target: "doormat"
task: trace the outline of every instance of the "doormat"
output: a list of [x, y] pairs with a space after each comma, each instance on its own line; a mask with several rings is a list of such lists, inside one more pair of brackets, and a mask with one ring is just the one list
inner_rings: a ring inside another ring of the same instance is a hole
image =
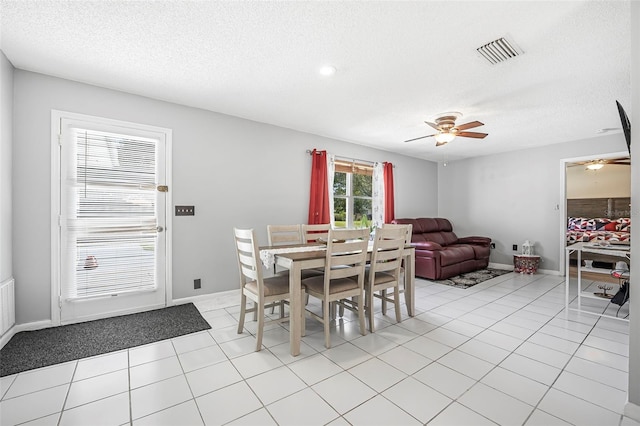
[[150, 311], [32, 331], [27, 331], [16, 333], [0, 351], [0, 377], [38, 368], [134, 347], [212, 328], [193, 304], [189, 303]]
[[513, 271], [507, 270], [489, 268], [462, 274], [449, 278], [449, 279], [433, 281], [438, 284], [442, 284], [464, 289], [469, 288], [480, 283], [501, 275], [502, 275]]

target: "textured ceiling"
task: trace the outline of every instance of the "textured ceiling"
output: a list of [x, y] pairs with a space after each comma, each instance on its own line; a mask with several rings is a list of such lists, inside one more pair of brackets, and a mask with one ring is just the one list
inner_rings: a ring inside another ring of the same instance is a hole
[[[598, 129], [621, 127], [614, 100], [630, 109], [630, 1], [473, 1], [369, 2], [365, 1], [227, 2], [183, 1], [1, 1], [1, 49], [15, 67], [250, 119], [435, 161], [452, 160], [598, 136]], [[484, 140], [461, 138], [436, 149], [433, 137], [409, 143], [402, 141], [432, 133], [424, 121], [446, 111], [462, 111], [461, 123], [478, 119], [486, 125], [472, 130], [490, 133]], [[514, 41], [525, 54], [498, 65], [489, 65], [475, 49], [502, 36]], [[327, 63], [338, 68], [333, 77], [319, 76], [318, 69]], [[620, 149], [625, 150], [622, 133]]]

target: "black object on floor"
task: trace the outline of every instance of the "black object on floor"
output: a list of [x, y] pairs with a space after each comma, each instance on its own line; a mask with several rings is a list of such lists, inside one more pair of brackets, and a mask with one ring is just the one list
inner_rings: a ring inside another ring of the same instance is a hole
[[189, 303], [150, 311], [32, 331], [18, 332], [0, 351], [0, 377], [42, 367], [125, 349], [212, 328], [201, 315], [193, 303]]

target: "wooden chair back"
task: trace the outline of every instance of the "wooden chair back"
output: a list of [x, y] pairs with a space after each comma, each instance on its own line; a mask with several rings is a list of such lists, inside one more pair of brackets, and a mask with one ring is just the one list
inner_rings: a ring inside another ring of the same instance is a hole
[[403, 258], [403, 251], [406, 243], [407, 233], [403, 225], [398, 225], [401, 227], [391, 227], [377, 228], [375, 232], [374, 244], [370, 264], [370, 280], [373, 285], [375, 278], [375, 273], [384, 272], [393, 276], [396, 281], [399, 280], [400, 269]]
[[237, 257], [239, 271], [242, 289], [249, 282], [255, 281], [258, 285], [259, 293], [263, 295], [263, 280], [262, 265], [259, 256], [256, 234], [254, 229], [242, 229], [234, 228], [234, 233]]
[[331, 230], [328, 233], [327, 250], [325, 268], [325, 282], [327, 283], [331, 280], [352, 277], [358, 277], [359, 285], [363, 286], [368, 244], [369, 230], [365, 228], [352, 230], [347, 229]]
[[301, 225], [298, 224], [294, 225], [267, 225], [268, 241], [268, 245], [273, 246], [293, 244], [299, 244], [303, 243], [302, 229]]
[[305, 243], [310, 242], [326, 242], [329, 238], [329, 232], [331, 229], [331, 224], [303, 224], [302, 227], [303, 239]]
[[412, 224], [383, 224], [382, 228], [385, 229], [404, 229], [405, 231], [405, 241], [407, 245], [410, 245], [412, 240]]

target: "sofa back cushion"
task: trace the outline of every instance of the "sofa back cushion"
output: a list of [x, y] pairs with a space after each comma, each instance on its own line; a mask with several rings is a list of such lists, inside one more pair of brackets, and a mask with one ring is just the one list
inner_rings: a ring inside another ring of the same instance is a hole
[[420, 218], [416, 219], [397, 219], [392, 222], [399, 224], [411, 224], [413, 228], [412, 231], [412, 242], [416, 242], [433, 241], [443, 246], [447, 246], [456, 243], [458, 239], [457, 235], [453, 231], [451, 222], [444, 218]]

